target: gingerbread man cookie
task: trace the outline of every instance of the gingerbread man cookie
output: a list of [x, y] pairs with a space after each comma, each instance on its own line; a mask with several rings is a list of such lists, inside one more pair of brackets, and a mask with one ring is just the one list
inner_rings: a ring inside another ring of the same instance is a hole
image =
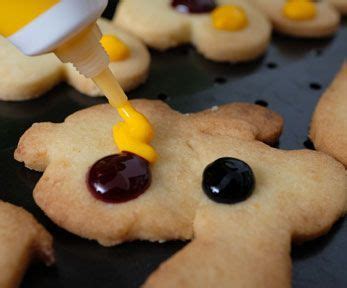
[[53, 264], [54, 260], [54, 256], [52, 244], [52, 237], [31, 215], [23, 209], [7, 203], [0, 201], [0, 283], [0, 287], [5, 288], [10, 288], [19, 287], [20, 282], [27, 266], [32, 259], [38, 259], [43, 261], [48, 265]]
[[243, 0], [154, 0], [150, 1], [134, 0], [120, 1], [114, 20], [117, 25], [133, 33], [142, 39], [148, 46], [161, 50], [165, 50], [186, 43], [191, 43], [207, 58], [216, 61], [234, 62], [251, 60], [263, 54], [269, 44], [271, 29], [269, 22], [261, 13]]
[[[92, 81], [79, 74], [71, 64], [63, 64], [52, 54], [33, 57], [29, 57], [24, 55], [5, 39], [0, 36], [0, 100], [13, 101], [20, 101], [35, 98], [40, 96], [62, 81], [66, 81], [79, 91], [89, 96], [102, 96], [101, 92]], [[145, 46], [137, 39], [121, 29], [114, 26], [107, 20], [99, 18], [98, 23], [104, 35], [101, 42], [110, 58], [110, 67], [124, 90], [128, 91], [135, 88], [146, 80], [148, 73], [150, 62], [150, 56]]]
[[163, 241], [175, 239], [194, 239], [184, 249], [163, 265], [149, 279], [145, 287], [264, 287], [270, 283], [275, 287], [288, 287], [290, 283], [290, 241], [304, 241], [326, 233], [336, 220], [345, 213], [347, 198], [347, 180], [344, 167], [332, 158], [318, 152], [306, 150], [294, 151], [283, 151], [266, 145], [277, 141], [281, 132], [283, 122], [281, 117], [265, 108], [249, 104], [230, 104], [195, 114], [183, 115], [172, 110], [162, 102], [146, 100], [135, 100], [132, 104], [147, 117], [154, 126], [157, 135], [152, 143], [159, 155], [158, 161], [150, 167], [145, 160], [129, 153], [118, 154], [112, 139], [112, 127], [116, 121], [120, 121], [115, 110], [108, 105], [99, 105], [73, 114], [60, 124], [47, 123], [35, 124], [23, 135], [15, 152], [15, 157], [29, 168], [45, 172], [34, 189], [34, 200], [53, 221], [63, 228], [83, 237], [96, 240], [106, 246], [137, 239], [155, 241]]
[[332, 156], [342, 163], [347, 167], [347, 102], [347, 64], [344, 64], [342, 68], [331, 85], [320, 99], [314, 113], [311, 125], [310, 137], [316, 149]]
[[290, 36], [306, 38], [320, 38], [333, 35], [338, 29], [340, 19], [339, 14], [329, 2], [325, 1], [303, 0], [248, 0], [251, 2], [268, 16], [272, 23], [275, 30], [279, 32]]
[[346, 15], [347, 13], [347, 0], [329, 0], [329, 1], [341, 14]]

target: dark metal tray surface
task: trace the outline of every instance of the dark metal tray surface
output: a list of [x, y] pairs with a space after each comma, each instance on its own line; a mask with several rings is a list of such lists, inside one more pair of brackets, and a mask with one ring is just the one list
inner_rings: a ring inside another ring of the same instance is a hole
[[[195, 52], [192, 46], [184, 46], [163, 53], [152, 51], [152, 65], [147, 83], [129, 94], [130, 98], [141, 98], [160, 99], [167, 102], [170, 106], [182, 112], [190, 112], [229, 102], [241, 101], [266, 105], [283, 116], [285, 120], [284, 132], [279, 143], [279, 149], [293, 149], [312, 148], [311, 143], [306, 139], [312, 113], [321, 94], [333, 78], [347, 55], [347, 21], [343, 21], [340, 31], [334, 38], [322, 40], [300, 40], [274, 35], [272, 43], [266, 55], [257, 61], [245, 64], [221, 64], [210, 62]], [[109, 248], [105, 248], [92, 241], [84, 240], [61, 229], [51, 222], [35, 204], [32, 197], [32, 190], [41, 174], [29, 170], [13, 160], [13, 152], [21, 134], [35, 122], [47, 121], [60, 122], [72, 112], [106, 101], [102, 99], [89, 98], [80, 94], [66, 84], [61, 84], [50, 91], [43, 97], [36, 100], [19, 103], [0, 102], [0, 199], [23, 207], [32, 213], [54, 235], [57, 260], [56, 266], [48, 268], [41, 264], [35, 264], [30, 267], [22, 283], [22, 287], [138, 287], [159, 264], [184, 246], [185, 242], [175, 241], [162, 244], [136, 241]], [[347, 222], [341, 219], [328, 234], [318, 239], [293, 248], [293, 286], [297, 288], [347, 287]], [[112, 17], [115, 2], [111, 2], [105, 16]]]

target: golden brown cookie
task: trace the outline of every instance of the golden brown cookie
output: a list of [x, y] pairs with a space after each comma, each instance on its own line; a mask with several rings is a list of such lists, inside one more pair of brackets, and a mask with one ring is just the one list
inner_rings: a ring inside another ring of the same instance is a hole
[[325, 1], [312, 1], [314, 6], [316, 7], [316, 15], [312, 19], [302, 20], [296, 20], [288, 18], [284, 13], [284, 5], [289, 1], [296, 2], [291, 0], [248, 0], [266, 14], [272, 23], [275, 30], [281, 33], [295, 37], [310, 38], [321, 38], [333, 35], [338, 30], [340, 18], [339, 14], [329, 2]]
[[248, 24], [242, 29], [235, 31], [220, 30], [215, 28], [211, 16], [213, 12], [193, 14], [179, 12], [171, 6], [171, 0], [153, 0], [149, 1], [135, 0], [129, 0], [125, 1], [121, 1], [117, 9], [114, 23], [138, 36], [141, 39], [149, 46], [161, 50], [165, 50], [182, 44], [189, 43], [193, 44], [202, 55], [211, 60], [232, 62], [245, 61], [251, 60], [258, 57], [264, 53], [270, 41], [271, 29], [270, 25], [266, 18], [257, 10], [243, 0], [216, 0], [217, 5], [233, 5], [242, 9], [246, 16]]
[[23, 209], [7, 203], [0, 201], [0, 288], [11, 288], [18, 287], [27, 267], [32, 259], [38, 259], [49, 265], [53, 264], [54, 260], [54, 256], [52, 244], [52, 238], [50, 234], [34, 219], [32, 215], [27, 212]]
[[[81, 92], [89, 96], [102, 96], [102, 94], [92, 81], [79, 74], [71, 64], [63, 64], [52, 54], [40, 56], [32, 57], [25, 56], [18, 50], [7, 40], [0, 36], [0, 100], [11, 101], [19, 101], [37, 98], [62, 81], [66, 81], [76, 89]], [[147, 78], [150, 62], [150, 56], [148, 50], [137, 38], [114, 26], [107, 19], [99, 19], [98, 23], [104, 35], [115, 36], [124, 43], [125, 43], [129, 51], [128, 57], [115, 61], [111, 61], [110, 68], [117, 78], [120, 84], [125, 91], [129, 91], [144, 83]]]
[[[310, 150], [286, 151], [273, 148], [263, 143], [273, 143], [278, 140], [283, 124], [281, 117], [268, 109], [252, 104], [230, 104], [195, 114], [183, 115], [172, 110], [162, 102], [146, 100], [135, 100], [133, 105], [146, 116], [154, 126], [156, 133], [153, 145], [159, 155], [159, 161], [152, 166], [152, 184], [145, 193], [131, 201], [115, 204], [106, 203], [95, 198], [88, 189], [86, 180], [91, 166], [100, 159], [117, 151], [112, 139], [112, 127], [119, 119], [117, 112], [108, 105], [99, 105], [73, 114], [61, 124], [45, 123], [35, 124], [22, 136], [14, 156], [29, 168], [44, 172], [33, 192], [35, 201], [54, 222], [73, 233], [89, 239], [94, 239], [106, 246], [137, 239], [155, 241], [193, 238], [192, 242], [161, 266], [148, 280], [147, 287], [236, 287], [265, 286], [271, 280], [275, 287], [289, 287], [291, 274], [290, 245], [292, 240], [299, 241], [309, 240], [327, 232], [335, 221], [345, 213], [347, 195], [347, 180], [344, 167], [329, 156]], [[221, 157], [232, 157], [242, 160], [250, 166], [255, 178], [254, 190], [250, 197], [237, 204], [222, 204], [206, 196], [202, 188], [203, 174], [206, 167]]]
[[310, 137], [315, 146], [316, 150], [324, 152], [335, 158], [347, 167], [347, 86], [347, 64], [344, 64], [342, 68], [331, 85], [323, 95], [319, 101], [314, 113], [311, 124]]

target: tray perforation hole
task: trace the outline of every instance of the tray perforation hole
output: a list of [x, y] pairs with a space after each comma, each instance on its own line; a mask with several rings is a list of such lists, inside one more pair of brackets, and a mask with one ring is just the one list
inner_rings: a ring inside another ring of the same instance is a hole
[[222, 76], [218, 76], [214, 78], [214, 83], [219, 84], [225, 84], [227, 81], [228, 80], [224, 77]]
[[322, 85], [320, 83], [316, 82], [312, 82], [309, 84], [310, 88], [310, 89], [315, 90], [320, 90], [322, 89]]
[[157, 98], [160, 100], [165, 101], [167, 101], [169, 97], [166, 93], [161, 92], [157, 94]]
[[315, 56], [320, 57], [318, 56], [322, 56], [323, 52], [323, 50], [321, 49], [316, 49], [314, 52]]
[[313, 142], [308, 138], [303, 142], [303, 146], [307, 149], [311, 150], [315, 150], [315, 148]]
[[270, 69], [276, 69], [278, 66], [279, 65], [275, 62], [268, 62], [266, 65], [267, 68]]
[[267, 101], [260, 99], [256, 100], [254, 103], [257, 105], [265, 107], [269, 107], [267, 106], [269, 105]]

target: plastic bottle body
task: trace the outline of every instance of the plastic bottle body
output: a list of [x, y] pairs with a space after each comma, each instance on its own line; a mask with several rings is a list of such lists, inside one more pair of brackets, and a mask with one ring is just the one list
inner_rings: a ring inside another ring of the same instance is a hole
[[[57, 48], [77, 35], [93, 23], [95, 23], [96, 19], [101, 15], [107, 4], [107, 0], [21, 0], [14, 1], [0, 0], [0, 18], [7, 14], [6, 19], [0, 29], [0, 33], [6, 37], [19, 49], [26, 55], [38, 55], [53, 51]], [[19, 16], [10, 15], [20, 8], [22, 14], [26, 16], [22, 22], [18, 23]], [[45, 1], [44, 4], [39, 5], [41, 1]]]

